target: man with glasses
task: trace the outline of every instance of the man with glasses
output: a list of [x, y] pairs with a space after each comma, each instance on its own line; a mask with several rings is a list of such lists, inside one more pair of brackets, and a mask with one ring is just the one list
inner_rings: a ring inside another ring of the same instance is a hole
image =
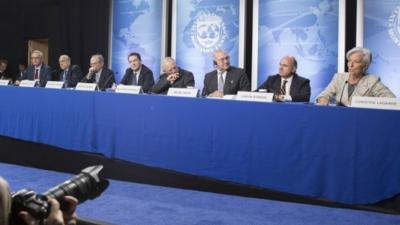
[[214, 62], [215, 70], [206, 74], [204, 81], [204, 87], [202, 92], [202, 96], [218, 97], [222, 97], [225, 95], [236, 95], [238, 91], [250, 91], [251, 88], [249, 80], [244, 70], [230, 65], [229, 56], [225, 51], [221, 50], [216, 50], [214, 53]]
[[62, 81], [65, 83], [65, 87], [75, 87], [80, 80], [81, 80], [83, 75], [82, 74], [80, 67], [77, 65], [71, 65], [71, 60], [69, 56], [67, 55], [61, 55], [59, 58], [59, 64], [61, 71], [58, 77], [54, 79], [58, 81]]
[[152, 92], [154, 93], [161, 94], [165, 94], [167, 93], [169, 88], [172, 87], [181, 88], [194, 87], [195, 83], [194, 77], [192, 72], [180, 68], [176, 65], [176, 61], [172, 58], [167, 56], [164, 60], [162, 68], [163, 70], [163, 74], [161, 74], [159, 80], [152, 88]]
[[31, 65], [27, 68], [25, 73], [16, 81], [16, 85], [19, 85], [21, 80], [26, 80], [24, 79], [39, 81], [39, 85], [40, 87], [44, 87], [46, 85], [47, 81], [51, 80], [51, 68], [43, 63], [43, 54], [41, 51], [35, 50], [31, 53]]

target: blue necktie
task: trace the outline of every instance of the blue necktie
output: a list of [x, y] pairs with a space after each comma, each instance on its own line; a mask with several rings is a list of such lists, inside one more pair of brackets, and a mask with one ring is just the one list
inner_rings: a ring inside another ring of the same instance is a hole
[[137, 85], [137, 73], [135, 72], [133, 72], [132, 85]]

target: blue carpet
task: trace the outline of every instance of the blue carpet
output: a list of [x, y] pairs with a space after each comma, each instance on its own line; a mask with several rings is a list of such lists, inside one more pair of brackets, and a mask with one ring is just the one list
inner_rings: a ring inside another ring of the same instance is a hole
[[[280, 224], [291, 225], [326, 225], [384, 225], [389, 224], [400, 225], [400, 216], [353, 210], [331, 208], [300, 204], [234, 196], [193, 191], [118, 181], [112, 180], [109, 187], [102, 196], [92, 201], [87, 201], [78, 207], [78, 215], [120, 225], [276, 225]], [[70, 178], [74, 175], [0, 163], [0, 175], [7, 179], [14, 191], [23, 188], [29, 188], [38, 192], [42, 192]]]

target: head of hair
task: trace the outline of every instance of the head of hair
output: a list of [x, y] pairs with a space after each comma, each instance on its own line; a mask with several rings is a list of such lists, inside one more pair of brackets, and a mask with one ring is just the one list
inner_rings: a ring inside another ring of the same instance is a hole
[[4, 225], [8, 225], [9, 221], [9, 215], [11, 211], [11, 196], [8, 184], [4, 179], [0, 177], [0, 224]]
[[4, 64], [8, 65], [8, 60], [4, 59], [0, 59], [0, 64]]
[[362, 59], [364, 64], [366, 65], [366, 69], [368, 68], [372, 61], [372, 54], [370, 50], [366, 48], [360, 47], [354, 47], [346, 53], [346, 59], [349, 60], [350, 56], [355, 53], [361, 53], [363, 55], [363, 59]]
[[43, 53], [41, 51], [37, 50], [33, 50], [31, 54], [38, 54], [39, 57], [43, 59]]
[[136, 52], [133, 52], [129, 54], [128, 57], [129, 60], [129, 57], [134, 56], [136, 56], [139, 60], [140, 62], [141, 60], [141, 55], [140, 54]]
[[100, 54], [95, 54], [90, 57], [94, 58], [92, 57], [97, 58], [98, 58], [99, 62], [103, 64], [104, 64], [104, 57]]
[[63, 59], [68, 59], [66, 60], [70, 61], [70, 57], [68, 55], [64, 54], [62, 55], [58, 58]]

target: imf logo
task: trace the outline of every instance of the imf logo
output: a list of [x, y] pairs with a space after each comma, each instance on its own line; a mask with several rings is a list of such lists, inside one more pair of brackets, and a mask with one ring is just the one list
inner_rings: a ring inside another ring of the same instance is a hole
[[400, 6], [398, 6], [393, 12], [389, 18], [388, 21], [388, 31], [389, 35], [392, 40], [396, 45], [400, 46]]
[[221, 47], [223, 43], [227, 36], [226, 33], [226, 29], [222, 18], [214, 14], [203, 13], [205, 14], [200, 15], [194, 23], [192, 27], [191, 39], [194, 45], [202, 52], [212, 52], [217, 49]]

